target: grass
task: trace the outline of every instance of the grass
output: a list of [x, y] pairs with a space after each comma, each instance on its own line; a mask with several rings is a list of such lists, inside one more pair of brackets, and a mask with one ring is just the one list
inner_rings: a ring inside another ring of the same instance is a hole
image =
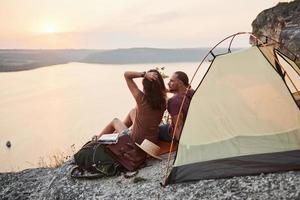
[[41, 167], [52, 168], [56, 168], [60, 167], [67, 161], [68, 161], [75, 152], [75, 144], [73, 144], [72, 146], [71, 144], [70, 150], [67, 152], [63, 152], [59, 151], [55, 152], [47, 157], [40, 157], [38, 162], [38, 166]]

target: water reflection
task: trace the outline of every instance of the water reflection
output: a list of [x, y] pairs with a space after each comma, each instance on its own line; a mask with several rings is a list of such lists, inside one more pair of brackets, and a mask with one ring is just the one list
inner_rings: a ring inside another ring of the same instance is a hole
[[[129, 70], [138, 70], [143, 71], [151, 69], [154, 66], [165, 67], [164, 71], [166, 75], [171, 75], [173, 71], [183, 70], [191, 77], [199, 63], [175, 63], [131, 65], [108, 65], [77, 63], [70, 63], [68, 64], [52, 66], [29, 71], [5, 73], [0, 73], [0, 146], [0, 171], [16, 171], [28, 168], [36, 167], [50, 162], [54, 155], [66, 156], [71, 154], [79, 148], [93, 135], [99, 132], [104, 125], [114, 117], [124, 118], [128, 112], [135, 104], [134, 100], [127, 88], [123, 75], [124, 71]], [[203, 72], [201, 70], [194, 82], [194, 87], [198, 83]], [[7, 148], [7, 141], [11, 141], [11, 148]]]

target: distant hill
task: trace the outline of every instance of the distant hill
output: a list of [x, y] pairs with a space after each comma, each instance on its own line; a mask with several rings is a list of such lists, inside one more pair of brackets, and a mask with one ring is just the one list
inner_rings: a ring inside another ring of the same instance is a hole
[[[100, 50], [75, 50], [71, 49], [57, 50], [0, 50], [0, 72], [18, 71], [34, 69], [40, 67], [71, 62], [95, 63], [106, 64], [126, 64], [149, 63], [183, 62], [200, 62], [210, 49], [206, 48], [193, 48], [171, 49], [145, 48], [132, 48], [128, 49]], [[228, 51], [226, 49], [216, 49], [215, 53]]]
[[209, 50], [206, 48], [180, 49], [167, 49], [145, 48], [133, 48], [131, 49], [119, 49], [102, 52], [96, 52], [87, 56], [86, 58], [82, 60], [83, 62], [94, 63], [98, 63], [121, 64], [126, 64], [147, 63], [152, 63], [175, 62], [196, 62], [201, 60], [207, 52]]
[[0, 72], [18, 71], [34, 69], [40, 67], [58, 64], [62, 64], [70, 62], [79, 62], [88, 55], [94, 52], [93, 50], [0, 50]]

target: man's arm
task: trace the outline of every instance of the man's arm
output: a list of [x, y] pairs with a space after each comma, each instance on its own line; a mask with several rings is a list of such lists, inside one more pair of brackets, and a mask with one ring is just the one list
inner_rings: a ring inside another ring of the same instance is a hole
[[[175, 133], [175, 140], [179, 141], [180, 136], [183, 126], [183, 114], [181, 113], [178, 115], [174, 115], [172, 118], [172, 124], [173, 130], [172, 134], [175, 132], [173, 131], [177, 131]], [[177, 127], [176, 125], [177, 122]], [[178, 121], [177, 119], [178, 117]]]

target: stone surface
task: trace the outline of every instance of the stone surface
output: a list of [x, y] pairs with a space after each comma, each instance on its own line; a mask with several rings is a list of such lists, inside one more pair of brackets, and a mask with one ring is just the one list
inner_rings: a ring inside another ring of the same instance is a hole
[[75, 180], [70, 177], [70, 171], [74, 166], [68, 162], [59, 168], [46, 168], [30, 169], [15, 173], [4, 173], [0, 174], [0, 199], [82, 199], [182, 199], [271, 199], [300, 199], [300, 171], [294, 171], [278, 173], [264, 174], [256, 176], [233, 177], [229, 179], [205, 180], [192, 183], [175, 184], [163, 188], [159, 185], [164, 178], [166, 159], [162, 161], [151, 160], [147, 162], [147, 167], [141, 169], [138, 175], [134, 178], [127, 179], [121, 176], [92, 180]]
[[[280, 42], [299, 57], [300, 55], [300, 0], [296, 0], [291, 2], [278, 3], [275, 7], [262, 11], [256, 18], [252, 23], [252, 31], [260, 40], [265, 41], [265, 37], [261, 36], [263, 35], [267, 36], [276, 40]], [[252, 44], [255, 41], [251, 40]], [[282, 49], [287, 54], [286, 50]]]

